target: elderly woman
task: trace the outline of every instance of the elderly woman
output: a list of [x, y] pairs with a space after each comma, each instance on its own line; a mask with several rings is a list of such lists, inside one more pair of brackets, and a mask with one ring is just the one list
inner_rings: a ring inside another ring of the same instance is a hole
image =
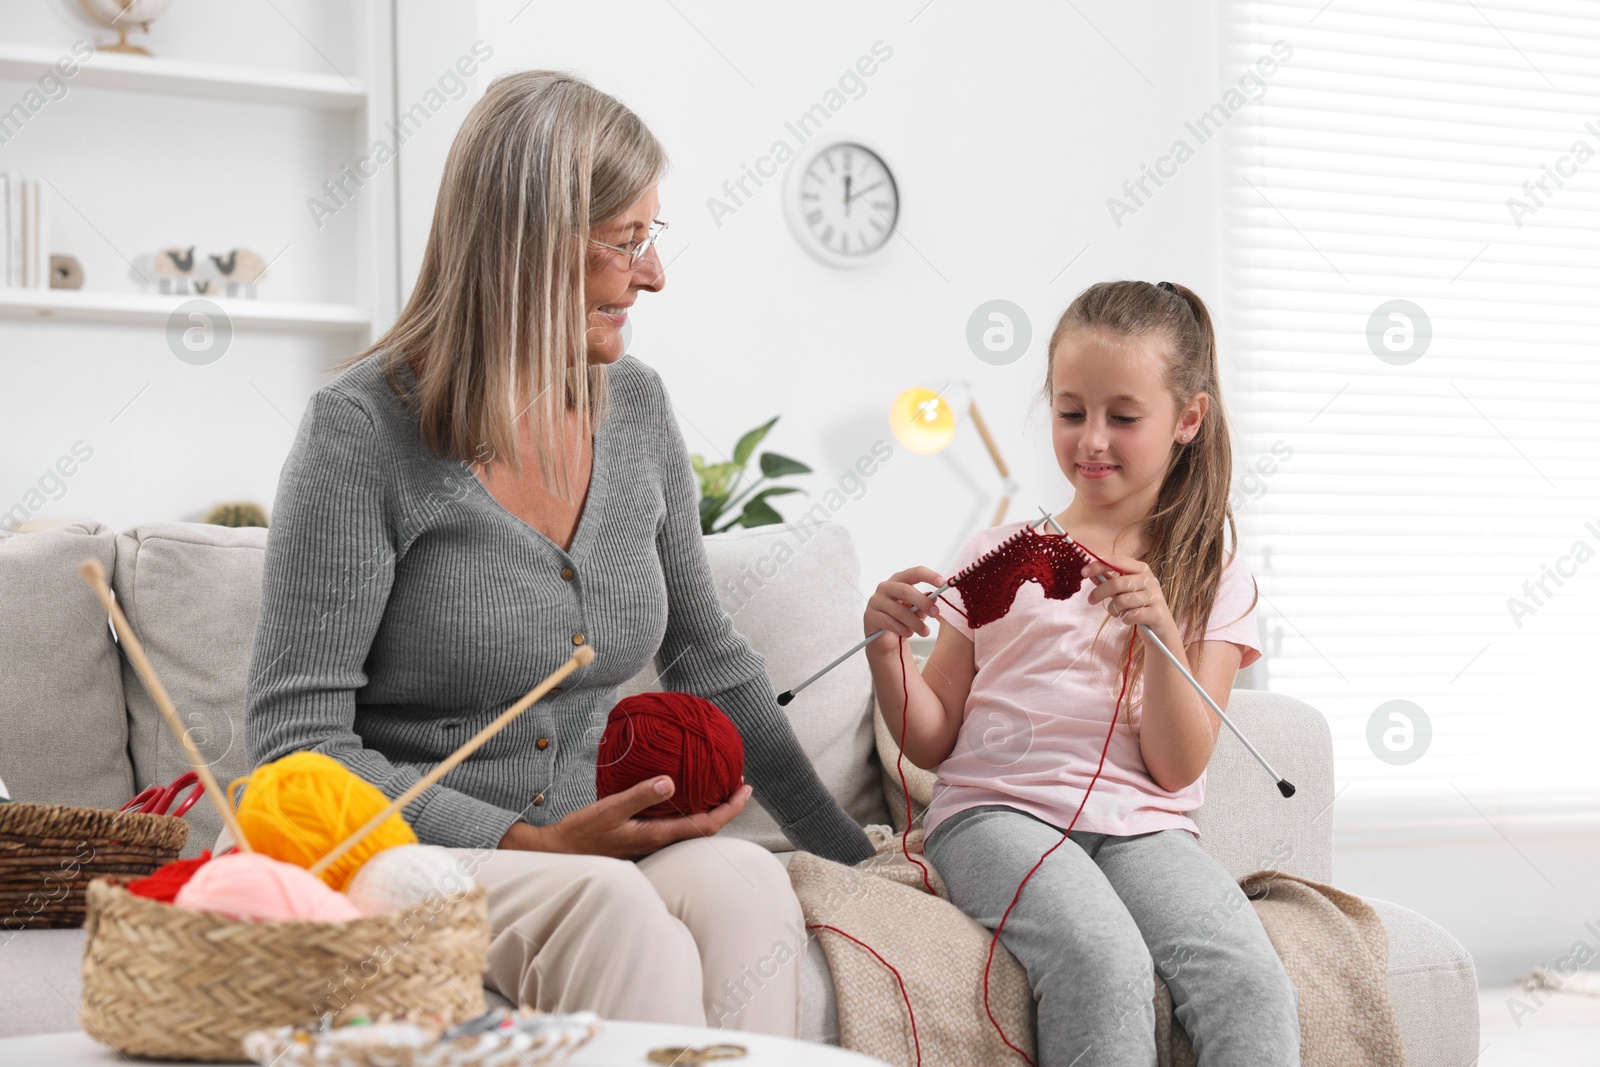
[[[623, 351], [620, 331], [638, 294], [662, 290], [657, 184], [667, 164], [662, 146], [630, 109], [576, 77], [536, 70], [497, 78], [467, 117], [450, 151], [416, 288], [390, 331], [311, 397], [281, 476], [266, 552], [263, 594], [247, 692], [248, 756], [255, 765], [303, 749], [326, 753], [394, 797], [587, 643], [597, 656], [404, 810], [421, 841], [457, 849], [488, 892], [492, 935], [485, 983], [514, 1001], [552, 1012], [592, 1008], [608, 1018], [720, 1026], [793, 1036], [798, 1026], [802, 917], [781, 862], [756, 844], [714, 835], [754, 794], [795, 846], [850, 864], [872, 855], [870, 841], [825, 789], [776, 703], [763, 660], [735, 630], [716, 597], [700, 530], [695, 479], [669, 396], [657, 372]], [[712, 699], [742, 733], [748, 782], [726, 803], [703, 815], [658, 820], [633, 817], [675, 788], [667, 777], [596, 802], [596, 748], [618, 689], [655, 656], [660, 666], [659, 686]]]

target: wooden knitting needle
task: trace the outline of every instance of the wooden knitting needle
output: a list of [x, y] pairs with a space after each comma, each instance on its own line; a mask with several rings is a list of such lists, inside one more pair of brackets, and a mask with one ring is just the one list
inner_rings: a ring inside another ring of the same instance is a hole
[[[886, 626], [867, 636], [834, 660], [794, 687], [777, 696], [777, 703], [781, 706], [785, 706], [802, 690], [833, 669], [887, 631]], [[932, 591], [929, 596], [936, 597], [948, 589], [952, 583], [946, 582]], [[1028, 524], [1033, 529], [1045, 523], [1045, 518]]]
[[[1168, 660], [1182, 675], [1200, 696], [1239, 739], [1275, 780], [1280, 792], [1285, 799], [1294, 795], [1295, 787], [1279, 774], [1266, 759], [1244, 735], [1183, 664], [1153, 633], [1148, 625], [1140, 623], [1138, 629]], [[1071, 544], [1075, 544], [1072, 538], [1056, 521], [1053, 516], [1040, 507], [1051, 526]], [[1104, 575], [1095, 575], [1096, 586], [1110, 579]]]
[[570, 658], [514, 704], [462, 745], [432, 770], [406, 790], [308, 869], [310, 873], [319, 877], [323, 872], [386, 820], [400, 811], [504, 728], [575, 669], [589, 664], [595, 657], [592, 647], [585, 645], [576, 649]]
[[244, 853], [252, 851], [242, 829], [226, 798], [184, 725], [146, 655], [139, 640], [109, 588], [103, 567], [97, 559], [89, 558], [80, 565], [80, 573], [93, 589], [115, 624], [117, 634], [139, 676], [150, 693], [167, 724], [180, 743], [208, 798], [233, 836], [238, 850]]

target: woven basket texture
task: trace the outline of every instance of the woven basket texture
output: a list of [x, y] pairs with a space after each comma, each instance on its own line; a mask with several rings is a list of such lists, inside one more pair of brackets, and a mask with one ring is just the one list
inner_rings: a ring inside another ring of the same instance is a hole
[[435, 897], [410, 909], [344, 922], [245, 922], [136, 897], [114, 879], [98, 879], [89, 884], [81, 1017], [87, 1034], [127, 1055], [212, 1061], [243, 1059], [242, 1036], [250, 1031], [287, 1025], [314, 1026], [326, 1012], [335, 1017], [416, 1011], [459, 1021], [484, 1013], [483, 979], [489, 936], [486, 888]]
[[91, 879], [104, 874], [140, 878], [177, 857], [188, 834], [188, 824], [179, 817], [68, 806], [5, 802], [0, 805], [0, 924], [6, 931], [83, 926], [85, 910], [85, 887]]

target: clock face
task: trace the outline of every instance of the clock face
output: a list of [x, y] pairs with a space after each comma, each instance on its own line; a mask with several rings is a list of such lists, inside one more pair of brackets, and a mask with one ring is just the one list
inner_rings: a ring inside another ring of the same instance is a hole
[[812, 254], [833, 265], [850, 266], [865, 262], [885, 246], [894, 232], [899, 206], [897, 186], [888, 167], [876, 153], [856, 143], [837, 143], [799, 162], [788, 190], [790, 224], [803, 246]]

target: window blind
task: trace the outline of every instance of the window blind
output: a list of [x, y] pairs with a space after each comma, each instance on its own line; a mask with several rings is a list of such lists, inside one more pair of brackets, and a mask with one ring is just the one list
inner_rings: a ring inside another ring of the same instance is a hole
[[[1265, 687], [1303, 699], [1327, 715], [1333, 731], [1340, 809], [1477, 815], [1595, 808], [1600, 787], [1600, 234], [1600, 5], [1589, 1], [1345, 0], [1223, 2], [1222, 89], [1239, 88], [1243, 104], [1225, 110], [1223, 206], [1231, 327], [1221, 339], [1238, 445], [1234, 498], [1244, 555], [1260, 585]], [[1267, 76], [1255, 65], [1277, 42], [1291, 51]]]

